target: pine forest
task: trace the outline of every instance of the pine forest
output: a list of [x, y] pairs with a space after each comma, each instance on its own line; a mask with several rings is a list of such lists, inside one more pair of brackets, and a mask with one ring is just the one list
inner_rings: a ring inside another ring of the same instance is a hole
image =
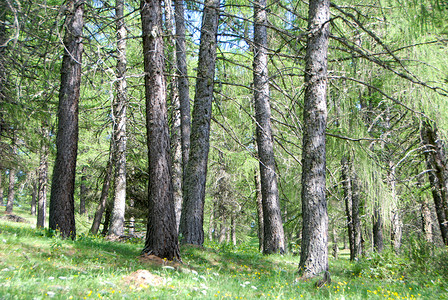
[[444, 0], [163, 0], [0, 0], [0, 207], [0, 299], [94, 299], [225, 299], [448, 299], [448, 1]]

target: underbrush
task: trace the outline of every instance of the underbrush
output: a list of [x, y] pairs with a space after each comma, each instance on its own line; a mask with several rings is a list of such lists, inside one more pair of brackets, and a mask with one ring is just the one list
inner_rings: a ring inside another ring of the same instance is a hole
[[[108, 241], [102, 237], [80, 234], [75, 241], [61, 239], [46, 230], [32, 228], [30, 224], [14, 223], [0, 220], [0, 299], [154, 299], [371, 299], [448, 299], [446, 287], [447, 278], [446, 263], [447, 255], [445, 250], [431, 250], [431, 256], [419, 247], [400, 256], [387, 251], [380, 255], [372, 254], [354, 264], [347, 259], [347, 250], [343, 251], [338, 260], [330, 260], [331, 284], [319, 289], [313, 287], [316, 280], [304, 281], [297, 280], [299, 257], [290, 255], [275, 255], [265, 256], [259, 253], [256, 242], [242, 244], [237, 246], [207, 242], [204, 247], [182, 246], [181, 251], [183, 265], [167, 262], [147, 261], [139, 258], [144, 240], [132, 240], [121, 243]], [[147, 271], [145, 281], [137, 276]]]

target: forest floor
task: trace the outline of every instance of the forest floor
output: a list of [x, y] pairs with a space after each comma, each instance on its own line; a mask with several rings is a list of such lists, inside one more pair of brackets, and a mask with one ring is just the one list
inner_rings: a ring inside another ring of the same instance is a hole
[[75, 241], [61, 239], [53, 236], [46, 230], [33, 228], [32, 219], [25, 211], [15, 207], [14, 213], [23, 219], [9, 218], [2, 212], [0, 216], [0, 299], [157, 299], [440, 299], [448, 299], [448, 269], [446, 249], [429, 252], [415, 244], [414, 254], [403, 254], [399, 256], [388, 252], [381, 255], [371, 255], [356, 262], [349, 262], [347, 250], [340, 251], [339, 259], [330, 259], [331, 284], [318, 289], [314, 286], [317, 279], [308, 281], [297, 281], [299, 257], [288, 254], [265, 256], [258, 252], [255, 243], [236, 246], [207, 243], [204, 248], [186, 246], [181, 248], [183, 264], [161, 260], [155, 256], [139, 257], [144, 242], [139, 239], [116, 242], [108, 241], [102, 237], [80, 234]]

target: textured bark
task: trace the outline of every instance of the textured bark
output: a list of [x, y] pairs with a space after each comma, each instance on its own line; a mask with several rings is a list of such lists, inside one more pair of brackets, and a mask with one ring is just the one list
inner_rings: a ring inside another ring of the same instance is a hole
[[106, 206], [104, 219], [103, 228], [101, 234], [102, 236], [106, 236], [107, 235], [110, 222], [111, 215], [113, 204], [111, 201], [106, 201]]
[[303, 137], [302, 182], [302, 207], [303, 221], [301, 253], [299, 268], [303, 278], [310, 278], [328, 270], [328, 218], [326, 196], [326, 143], [325, 134], [327, 118], [326, 92], [327, 82], [327, 56], [329, 33], [329, 0], [310, 0], [309, 5], [308, 33], [305, 61], [305, 81], [306, 87], [305, 91], [303, 124], [304, 128]]
[[4, 202], [3, 197], [3, 192], [4, 194], [3, 188], [2, 181], [4, 173], [4, 171], [1, 167], [0, 170], [0, 205], [4, 205], [3, 200]]
[[170, 145], [167, 117], [166, 98], [166, 84], [164, 74], [164, 60], [162, 30], [161, 0], [142, 0], [141, 5], [142, 31], [143, 41], [146, 101], [147, 135], [149, 167], [149, 189], [148, 198], [149, 210], [145, 246], [141, 253], [147, 253], [171, 260], [180, 258], [173, 198], [173, 188], [171, 176]]
[[392, 201], [393, 206], [391, 212], [392, 212], [391, 219], [391, 243], [394, 250], [397, 254], [400, 250], [401, 246], [402, 232], [402, 228], [403, 224], [402, 224], [400, 211], [398, 207], [398, 197], [396, 187], [396, 178], [395, 169], [391, 161], [389, 163], [390, 167], [387, 181], [390, 189], [393, 200]]
[[199, 52], [199, 56], [193, 116], [191, 138], [191, 145], [189, 157], [184, 179], [184, 200], [181, 217], [180, 232], [182, 236], [181, 242], [185, 244], [203, 245], [204, 239], [203, 223], [204, 213], [205, 189], [207, 170], [207, 165], [209, 149], [210, 123], [211, 119], [214, 79], [216, 54], [217, 32], [219, 12], [219, 0], [206, 0], [204, 4], [204, 9], [201, 32], [201, 39]]
[[436, 129], [433, 129], [430, 124], [423, 122], [421, 130], [421, 137], [422, 143], [425, 147], [425, 153], [427, 168], [431, 172], [428, 172], [428, 176], [432, 190], [432, 193], [437, 217], [443, 241], [445, 245], [448, 245], [448, 198], [448, 171], [446, 158], [443, 146], [437, 135]]
[[[8, 195], [7, 199], [6, 208], [6, 212], [8, 213], [12, 213], [13, 209], [15, 194], [16, 173], [16, 172], [15, 168], [10, 168], [9, 173]], [[17, 151], [17, 147], [15, 143], [14, 143], [12, 147], [12, 152], [13, 156], [15, 156]]]
[[113, 206], [108, 235], [116, 236], [120, 236], [124, 234], [124, 227], [126, 200], [126, 149], [127, 145], [126, 126], [127, 96], [126, 65], [127, 65], [126, 58], [126, 29], [124, 19], [124, 0], [116, 0], [116, 14], [117, 48], [117, 64], [116, 68], [117, 78], [115, 86], [116, 94], [113, 104], [113, 129], [114, 147], [115, 153], [114, 158], [115, 174]]
[[262, 253], [263, 251], [264, 230], [263, 209], [262, 203], [261, 188], [261, 184], [258, 173], [257, 171], [254, 176], [256, 191], [256, 201], [258, 221], [258, 229], [257, 233], [258, 233], [259, 245], [259, 249]]
[[339, 250], [338, 243], [338, 237], [336, 228], [333, 228], [333, 235], [332, 233], [333, 241], [333, 245], [332, 250], [333, 248], [333, 255], [334, 259], [338, 260], [338, 254]]
[[96, 235], [98, 232], [104, 212], [106, 208], [112, 174], [113, 170], [113, 166], [112, 164], [114, 152], [113, 147], [113, 142], [111, 139], [109, 154], [109, 159], [108, 159], [105, 171], [105, 177], [103, 183], [100, 197], [98, 205], [95, 213], [93, 222], [89, 233]]
[[46, 212], [47, 204], [47, 198], [48, 176], [48, 164], [49, 146], [48, 142], [49, 136], [49, 131], [47, 128], [43, 128], [43, 139], [41, 143], [40, 161], [39, 165], [38, 174], [38, 204], [37, 223], [37, 227], [41, 227], [41, 228], [45, 227]]
[[87, 174], [86, 176], [87, 171], [87, 167], [83, 165], [82, 172], [80, 188], [80, 204], [79, 211], [80, 215], [82, 215], [86, 214], [86, 203], [87, 191], [88, 191], [86, 183], [87, 183]]
[[347, 220], [348, 239], [349, 243], [350, 255], [350, 260], [354, 260], [355, 254], [355, 249], [354, 234], [352, 214], [352, 185], [350, 170], [350, 165], [349, 160], [344, 156], [341, 161], [342, 168], [342, 172], [341, 176], [344, 195], [345, 208], [345, 212]]
[[256, 120], [256, 131], [260, 171], [262, 202], [263, 207], [264, 237], [263, 253], [267, 254], [276, 253], [283, 253], [285, 250], [285, 240], [282, 220], [277, 182], [277, 175], [275, 169], [275, 164], [271, 123], [271, 112], [269, 100], [269, 85], [267, 48], [268, 44], [267, 39], [267, 31], [266, 27], [267, 23], [266, 0], [258, 0], [254, 2], [254, 57], [253, 66], [254, 88], [254, 96]]
[[353, 260], [357, 260], [361, 257], [363, 249], [362, 244], [362, 237], [361, 224], [359, 215], [360, 197], [359, 185], [359, 181], [355, 173], [353, 173], [351, 179], [352, 185], [351, 183], [352, 189], [352, 213], [353, 229], [353, 233], [354, 251]]
[[383, 225], [381, 213], [381, 208], [377, 202], [376, 201], [374, 205], [373, 224], [373, 243], [374, 251], [378, 253], [382, 252], [384, 248], [383, 233]]
[[[176, 223], [176, 228], [179, 228], [183, 198], [182, 193], [183, 168], [181, 126], [181, 116], [178, 89], [178, 78], [170, 75], [168, 84], [169, 96], [168, 102], [170, 105], [170, 115], [171, 119], [170, 128], [170, 137], [172, 165], [174, 200]], [[174, 14], [173, 8], [171, 0], [165, 0], [165, 22], [168, 35], [166, 48], [173, 51], [168, 51], [167, 56], [168, 60], [167, 65], [168, 67], [167, 74], [174, 74], [176, 67], [175, 27], [173, 22], [174, 20], [173, 14]]]
[[64, 54], [61, 69], [61, 79], [59, 95], [58, 120], [58, 129], [56, 139], [56, 145], [57, 151], [53, 174], [50, 201], [50, 210], [49, 227], [54, 230], [58, 230], [63, 237], [70, 237], [74, 239], [76, 236], [76, 231], [74, 213], [74, 194], [76, 167], [78, 140], [78, 106], [80, 94], [81, 72], [81, 62], [83, 47], [82, 41], [83, 21], [83, 14], [84, 0], [70, 0], [66, 5], [67, 9], [66, 26], [64, 40]]
[[38, 183], [37, 185], [36, 179], [33, 179], [32, 190], [31, 210], [31, 215], [34, 216], [36, 215], [36, 206]]
[[422, 230], [424, 234], [425, 239], [428, 243], [432, 243], [433, 241], [432, 223], [431, 216], [431, 211], [429, 207], [429, 204], [427, 200], [423, 200], [421, 207], [422, 225]]
[[233, 212], [231, 215], [231, 237], [232, 243], [235, 247], [237, 243], [236, 232], [236, 226], [237, 212]]
[[176, 38], [176, 44], [177, 78], [178, 89], [181, 120], [181, 131], [182, 153], [182, 160], [183, 172], [185, 175], [185, 171], [188, 161], [190, 146], [190, 133], [191, 129], [190, 120], [190, 108], [189, 85], [187, 69], [186, 49], [185, 42], [185, 25], [183, 0], [174, 0], [175, 6], [175, 16]]

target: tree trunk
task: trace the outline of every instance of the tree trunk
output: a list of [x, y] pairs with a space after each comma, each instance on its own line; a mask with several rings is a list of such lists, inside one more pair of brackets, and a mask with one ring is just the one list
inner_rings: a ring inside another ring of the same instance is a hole
[[183, 171], [184, 175], [188, 161], [190, 146], [190, 107], [189, 86], [186, 57], [185, 34], [185, 25], [183, 0], [174, 0], [175, 6], [175, 16], [176, 38], [176, 48], [177, 74], [178, 78], [177, 79], [179, 98], [181, 121], [181, 133], [182, 155], [182, 160]]
[[383, 225], [381, 212], [381, 208], [378, 202], [376, 200], [374, 204], [373, 225], [373, 241], [374, 251], [378, 253], [382, 252], [384, 248], [383, 233]]
[[351, 169], [349, 160], [344, 156], [341, 161], [342, 168], [342, 172], [341, 176], [344, 194], [345, 210], [347, 221], [348, 237], [350, 253], [350, 260], [354, 260], [355, 256], [355, 247], [354, 230], [352, 214], [352, 198], [353, 200], [352, 192]]
[[[113, 142], [111, 139], [110, 145], [109, 156], [106, 167], [105, 172], [105, 177], [103, 182], [102, 189], [98, 205], [95, 213], [93, 222], [90, 231], [91, 234], [96, 235], [98, 232], [104, 212], [106, 208], [110, 185], [111, 180], [112, 176], [113, 166], [112, 164], [114, 152], [113, 146]], [[109, 226], [104, 226], [107, 228]], [[106, 230], [104, 234], [108, 231]], [[110, 212], [109, 215], [110, 217]]]
[[[14, 167], [9, 169], [9, 177], [8, 194], [6, 206], [6, 213], [12, 213], [13, 209], [15, 194], [16, 173], [16, 171]], [[17, 151], [17, 147], [14, 141], [13, 140], [12, 151], [13, 155], [15, 156]]]
[[396, 179], [395, 168], [390, 160], [389, 164], [390, 166], [388, 177], [388, 184], [391, 190], [392, 198], [393, 198], [392, 203], [393, 206], [391, 212], [392, 212], [391, 219], [391, 242], [394, 250], [397, 254], [399, 252], [401, 247], [402, 231], [402, 224], [400, 211], [398, 205], [398, 201], [399, 201], [396, 188]]
[[65, 48], [61, 69], [61, 81], [59, 95], [58, 122], [58, 130], [56, 140], [57, 155], [54, 167], [50, 201], [50, 210], [49, 227], [54, 230], [58, 230], [63, 237], [71, 237], [73, 240], [76, 236], [76, 232], [74, 212], [74, 194], [76, 167], [78, 136], [78, 106], [80, 94], [81, 72], [81, 63], [83, 47], [82, 41], [83, 21], [83, 14], [84, 0], [69, 0], [66, 6], [67, 8], [66, 29], [63, 43]]
[[359, 182], [357, 177], [355, 173], [353, 173], [351, 179], [352, 185], [351, 183], [352, 189], [352, 211], [353, 231], [354, 253], [353, 260], [356, 260], [360, 258], [363, 250], [362, 245], [362, 239], [361, 224], [359, 215], [360, 195], [359, 186]]
[[[134, 236], [135, 234], [135, 218], [133, 212], [129, 219], [129, 234], [130, 236]], [[135, 200], [131, 199], [129, 201], [129, 205], [132, 212], [134, 208], [134, 201]]]
[[237, 212], [232, 212], [231, 217], [231, 237], [232, 243], [235, 247], [237, 243], [236, 232], [236, 225], [237, 213], [239, 212], [235, 211]]
[[103, 228], [101, 234], [102, 236], [106, 236], [108, 232], [111, 216], [113, 203], [110, 202], [112, 201], [107, 201], [106, 199], [106, 206], [104, 219]]
[[1, 167], [0, 169], [0, 205], [4, 205], [3, 194], [4, 194], [2, 182], [4, 171]]
[[261, 189], [261, 185], [259, 177], [258, 172], [256, 171], [254, 176], [256, 192], [256, 204], [257, 208], [258, 224], [258, 229], [257, 234], [258, 232], [259, 246], [259, 251], [263, 252], [264, 238], [264, 230], [263, 209], [262, 202]]
[[47, 204], [47, 197], [48, 175], [48, 166], [49, 144], [49, 130], [45, 126], [42, 130], [43, 134], [43, 139], [41, 143], [40, 161], [38, 171], [38, 204], [37, 223], [37, 227], [45, 228], [45, 224]]
[[127, 142], [126, 131], [127, 91], [127, 82], [125, 77], [126, 73], [126, 38], [127, 32], [124, 20], [124, 0], [116, 0], [116, 14], [115, 19], [117, 35], [117, 67], [116, 65], [117, 80], [115, 85], [116, 93], [113, 104], [113, 129], [114, 149], [115, 153], [114, 158], [115, 173], [114, 190], [113, 205], [110, 222], [108, 235], [113, 236], [120, 236], [124, 234], [124, 226], [126, 203], [126, 148]]
[[219, 11], [219, 0], [206, 0], [204, 4], [204, 9], [202, 25], [196, 86], [191, 137], [191, 149], [185, 174], [184, 189], [184, 201], [182, 209], [180, 229], [182, 236], [182, 243], [189, 244], [202, 245], [204, 241], [203, 221], [208, 154], [210, 145], [209, 142], [214, 80], [216, 54], [217, 34]]
[[2, 182], [3, 176], [5, 173], [3, 169], [1, 167], [0, 169], [0, 205], [4, 205], [3, 200], [3, 187]]
[[37, 191], [38, 187], [35, 177], [33, 180], [32, 188], [32, 192], [31, 209], [31, 215], [34, 216], [36, 215], [36, 207]]
[[337, 232], [336, 228], [333, 228], [333, 255], [334, 259], [338, 260], [338, 254], [339, 250], [338, 245], [338, 239]]
[[87, 181], [87, 167], [85, 166], [83, 166], [82, 171], [80, 189], [80, 204], [79, 211], [80, 215], [82, 215], [86, 214], [86, 207], [87, 187], [86, 185]]
[[[169, 96], [168, 102], [170, 107], [170, 116], [171, 120], [170, 125], [170, 135], [172, 167], [173, 179], [174, 199], [176, 222], [176, 228], [179, 229], [182, 205], [182, 181], [183, 179], [182, 150], [181, 117], [178, 90], [178, 78], [175, 76], [167, 76]], [[176, 68], [175, 28], [173, 21], [174, 21], [174, 12], [171, 0], [165, 0], [165, 20], [167, 35], [168, 35], [166, 48], [168, 49], [167, 57], [168, 59], [167, 65], [168, 67], [167, 74], [174, 75]]]
[[302, 189], [302, 207], [303, 221], [301, 255], [299, 269], [302, 273], [302, 277], [307, 278], [313, 277], [323, 272], [327, 275], [328, 267], [328, 219], [326, 195], [326, 141], [325, 136], [327, 116], [326, 96], [327, 78], [327, 56], [329, 33], [329, 10], [330, 0], [310, 0], [309, 5], [308, 33], [305, 61], [305, 88], [303, 128]]
[[427, 122], [423, 122], [421, 130], [421, 137], [422, 143], [425, 147], [425, 153], [427, 168], [429, 170], [428, 176], [432, 189], [432, 193], [437, 217], [443, 241], [445, 245], [448, 245], [448, 192], [447, 188], [448, 184], [448, 168], [443, 146], [437, 135], [437, 129], [433, 129]]
[[147, 253], [171, 260], [180, 258], [173, 198], [173, 187], [171, 175], [170, 145], [166, 103], [166, 84], [164, 74], [164, 59], [163, 46], [161, 0], [142, 0], [141, 5], [142, 31], [143, 41], [145, 80], [148, 154], [149, 164], [149, 187], [148, 200], [149, 208], [146, 239], [142, 253]]
[[262, 201], [263, 209], [264, 233], [263, 254], [280, 253], [285, 253], [285, 240], [280, 206], [274, 155], [273, 142], [271, 126], [271, 112], [269, 100], [269, 88], [268, 65], [267, 46], [268, 48], [266, 24], [267, 26], [266, 0], [258, 0], [254, 2], [254, 57], [253, 66], [254, 88], [254, 96], [256, 120], [257, 124], [256, 131], [260, 171]]
[[432, 243], [433, 242], [432, 223], [431, 217], [431, 213], [427, 199], [422, 202], [421, 208], [422, 224], [422, 230], [424, 234], [425, 239], [428, 243]]

